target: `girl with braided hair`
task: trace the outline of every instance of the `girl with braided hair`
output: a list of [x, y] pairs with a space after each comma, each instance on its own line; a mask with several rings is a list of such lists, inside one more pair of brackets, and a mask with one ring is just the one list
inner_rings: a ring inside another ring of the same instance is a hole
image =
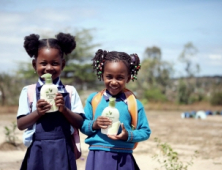
[[[97, 107], [95, 108], [93, 103], [98, 93], [94, 93], [90, 94], [86, 101], [85, 107], [84, 109], [86, 118], [80, 131], [88, 136], [85, 140], [85, 143], [89, 144], [89, 152], [86, 164], [86, 170], [96, 170], [100, 169], [111, 170], [138, 170], [139, 168], [132, 154], [136, 143], [142, 141], [147, 140], [149, 137], [151, 132], [145, 112], [144, 108], [140, 101], [135, 98], [136, 112], [137, 119], [136, 122], [136, 127], [132, 126], [131, 122], [133, 118], [129, 110], [129, 103], [125, 91], [130, 92], [125, 86], [130, 80], [134, 81], [138, 78], [136, 76], [141, 66], [140, 64], [140, 60], [137, 54], [128, 55], [127, 53], [114, 51], [109, 52], [99, 49], [92, 60], [93, 62], [92, 66], [98, 77], [98, 79], [103, 81], [105, 86], [104, 90], [100, 92], [102, 95]], [[105, 129], [112, 124], [112, 121], [106, 117], [101, 116], [102, 112], [109, 104], [109, 97], [116, 97], [116, 103], [115, 107], [120, 111], [119, 120], [121, 124], [117, 135], [106, 135], [101, 133], [101, 129]]]
[[[62, 33], [58, 33], [55, 38], [45, 39], [39, 39], [39, 35], [33, 34], [25, 37], [24, 42], [24, 47], [29, 56], [33, 58], [32, 65], [39, 77], [38, 82], [34, 85], [33, 99], [31, 102], [29, 95], [31, 85], [24, 87], [21, 92], [19, 102], [19, 106], [17, 116], [17, 125], [20, 130], [26, 130], [23, 135], [23, 142], [28, 148], [20, 170], [47, 170], [51, 169], [56, 170], [77, 170], [75, 159], [74, 150], [71, 137], [75, 128], [80, 128], [82, 125], [84, 117], [84, 110], [79, 96], [76, 90], [73, 86], [69, 86], [72, 92], [70, 95], [62, 83], [59, 77], [65, 66], [65, 61], [64, 56], [70, 53], [75, 49], [76, 45], [75, 39], [73, 35]], [[41, 77], [42, 75], [48, 73], [52, 75], [53, 84], [57, 85], [58, 91], [55, 100], [56, 105], [59, 109], [58, 111], [50, 113], [46, 113], [52, 106], [46, 101], [40, 98], [40, 91], [45, 82]]]

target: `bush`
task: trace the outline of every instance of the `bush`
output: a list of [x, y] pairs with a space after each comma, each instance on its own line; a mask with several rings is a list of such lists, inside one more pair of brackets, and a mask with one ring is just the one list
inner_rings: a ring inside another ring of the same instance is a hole
[[15, 131], [17, 126], [16, 123], [12, 122], [11, 127], [12, 128], [5, 126], [5, 134], [6, 142], [7, 142], [15, 146], [16, 146], [16, 142], [18, 138], [16, 135]]
[[[193, 160], [196, 156], [197, 158], [198, 151], [195, 151], [195, 152], [191, 157], [189, 161], [184, 163], [185, 162], [180, 161], [179, 158], [178, 153], [174, 151], [170, 145], [166, 143], [162, 143], [159, 138], [156, 138], [154, 139], [157, 144], [157, 148], [159, 149], [160, 153], [153, 156], [153, 159], [157, 159], [158, 163], [161, 165], [161, 169], [162, 167], [166, 170], [188, 170], [188, 167], [193, 165]], [[156, 170], [160, 170], [158, 169], [156, 168]]]
[[199, 93], [192, 93], [189, 98], [188, 100], [188, 104], [191, 104], [196, 102], [200, 102], [204, 100], [204, 98], [203, 94]]
[[222, 105], [222, 92], [216, 92], [218, 93], [214, 92], [211, 97], [210, 99], [210, 103], [213, 105]]
[[145, 99], [149, 100], [147, 101], [158, 102], [162, 102], [166, 101], [166, 96], [163, 94], [162, 93], [160, 90], [161, 89], [154, 88], [146, 91], [145, 91], [144, 95]]
[[194, 90], [194, 87], [192, 85], [188, 85], [187, 83], [182, 80], [180, 80], [177, 91], [177, 102], [180, 104], [191, 104], [192, 100], [195, 100], [191, 98], [191, 96]]

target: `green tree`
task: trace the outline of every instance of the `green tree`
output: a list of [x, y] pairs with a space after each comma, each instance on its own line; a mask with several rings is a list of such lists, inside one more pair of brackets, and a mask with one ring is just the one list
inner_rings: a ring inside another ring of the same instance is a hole
[[[141, 68], [140, 72], [138, 76], [138, 81], [136, 81], [138, 85], [139, 88], [140, 86], [140, 92], [144, 97], [148, 96], [150, 96], [150, 94], [158, 94], [156, 93], [148, 93], [150, 92], [145, 93], [143, 92], [148, 90], [155, 89], [155, 91], [159, 91], [162, 95], [165, 95], [166, 89], [170, 84], [170, 80], [172, 73], [173, 69], [171, 65], [167, 62], [162, 60], [161, 57], [161, 52], [160, 48], [156, 47], [151, 47], [153, 48], [146, 48], [144, 55], [144, 59], [141, 63]], [[145, 94], [149, 94], [149, 95], [144, 96]], [[154, 95], [152, 98], [156, 98]], [[165, 97], [160, 97], [163, 98]]]
[[144, 57], [147, 58], [159, 60], [161, 60], [162, 56], [161, 58], [161, 49], [158, 47], [154, 46], [152, 47], [147, 47], [145, 50]]
[[29, 63], [25, 62], [19, 62], [18, 65], [18, 69], [16, 75], [21, 79], [23, 79], [25, 84], [28, 84], [35, 83], [38, 77], [38, 76], [35, 71], [32, 65], [32, 63], [28, 62]]
[[194, 90], [194, 86], [192, 85], [187, 84], [187, 82], [182, 79], [179, 79], [179, 84], [177, 90], [177, 102], [180, 104], [189, 104], [191, 103], [190, 98]]
[[199, 94], [195, 93], [195, 89], [198, 89], [198, 83], [195, 77], [195, 76], [198, 72], [199, 74], [200, 68], [199, 64], [195, 64], [193, 60], [196, 55], [198, 51], [196, 47], [190, 42], [186, 44], [185, 44], [183, 49], [181, 53], [178, 58], [182, 63], [185, 63], [185, 71], [187, 75], [187, 77], [186, 79], [180, 78], [178, 87], [177, 92], [177, 102], [179, 103], [188, 104], [192, 103], [196, 101], [201, 101], [199, 100], [203, 99], [202, 94]]
[[199, 64], [194, 64], [193, 59], [197, 53], [198, 51], [196, 47], [190, 42], [186, 44], [185, 43], [183, 50], [179, 56], [179, 60], [184, 63], [185, 63], [185, 70], [187, 74], [188, 77], [192, 77], [197, 73], [199, 73], [200, 69], [200, 68]]
[[19, 97], [21, 84], [18, 78], [15, 76], [10, 75], [6, 73], [0, 73], [0, 101], [2, 106], [7, 105], [12, 105], [17, 104], [18, 98]]
[[95, 47], [99, 46], [99, 44], [94, 44], [93, 42], [92, 29], [83, 29], [83, 30], [76, 32], [75, 37], [77, 44], [77, 46], [75, 50], [70, 54], [68, 59], [66, 61], [66, 66], [64, 70], [64, 74], [63, 74], [62, 78], [64, 78], [67, 83], [72, 84], [76, 84], [83, 88], [93, 87], [95, 83], [96, 79], [96, 75], [94, 74], [92, 69], [91, 62], [90, 62], [93, 57]]

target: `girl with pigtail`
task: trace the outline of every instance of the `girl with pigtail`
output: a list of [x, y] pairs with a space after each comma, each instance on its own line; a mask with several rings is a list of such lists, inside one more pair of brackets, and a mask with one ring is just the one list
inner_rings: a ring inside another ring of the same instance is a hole
[[[93, 62], [92, 66], [98, 77], [98, 79], [103, 81], [105, 86], [104, 90], [90, 94], [86, 101], [85, 107], [84, 109], [86, 118], [80, 131], [88, 136], [85, 140], [85, 143], [89, 144], [89, 152], [86, 164], [86, 170], [96, 170], [100, 169], [111, 170], [138, 170], [139, 168], [134, 158], [132, 153], [138, 142], [146, 140], [149, 138], [151, 132], [143, 105], [138, 99], [136, 99], [132, 92], [124, 86], [131, 80], [136, 81], [138, 72], [141, 69], [140, 60], [137, 54], [128, 55], [127, 53], [114, 51], [109, 52], [99, 49], [92, 60]], [[103, 111], [109, 104], [109, 97], [116, 97], [116, 102], [115, 106], [119, 112], [119, 120], [121, 123], [117, 135], [108, 135], [101, 133], [101, 129], [105, 129], [113, 123], [109, 118], [101, 115]], [[128, 100], [129, 96], [133, 96], [135, 100], [134, 104]], [[136, 113], [132, 114], [130, 106], [133, 105]], [[96, 97], [101, 94], [100, 101]], [[96, 107], [94, 101], [98, 101]]]
[[[76, 45], [75, 39], [73, 35], [62, 33], [58, 33], [55, 38], [43, 39], [39, 39], [39, 35], [33, 34], [25, 37], [24, 42], [24, 47], [29, 56], [33, 58], [32, 63], [33, 68], [39, 77], [37, 83], [33, 86], [29, 85], [24, 87], [21, 92], [19, 102], [19, 106], [17, 116], [17, 125], [20, 130], [26, 130], [23, 135], [23, 142], [28, 148], [20, 170], [47, 170], [51, 169], [56, 170], [77, 170], [73, 145], [72, 143], [71, 134], [75, 133], [76, 128], [80, 128], [82, 125], [84, 117], [84, 112], [80, 98], [76, 90], [73, 86], [69, 86], [71, 93], [66, 88], [60, 80], [60, 75], [65, 66], [65, 55], [69, 54], [75, 49]], [[51, 74], [53, 82], [58, 88], [58, 93], [55, 98], [55, 103], [59, 110], [55, 112], [45, 113], [50, 110], [51, 104], [40, 98], [40, 91], [45, 82], [45, 80], [41, 78], [42, 75], [47, 73]], [[34, 87], [30, 94], [30, 87]]]

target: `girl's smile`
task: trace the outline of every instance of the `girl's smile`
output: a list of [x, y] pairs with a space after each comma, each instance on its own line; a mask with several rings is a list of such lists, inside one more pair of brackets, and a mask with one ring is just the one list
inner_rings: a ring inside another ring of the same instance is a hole
[[125, 64], [121, 61], [107, 61], [105, 64], [104, 68], [103, 79], [105, 85], [107, 90], [114, 96], [121, 92], [125, 89], [125, 84], [129, 82], [130, 78], [130, 75], [128, 74], [128, 70]]

